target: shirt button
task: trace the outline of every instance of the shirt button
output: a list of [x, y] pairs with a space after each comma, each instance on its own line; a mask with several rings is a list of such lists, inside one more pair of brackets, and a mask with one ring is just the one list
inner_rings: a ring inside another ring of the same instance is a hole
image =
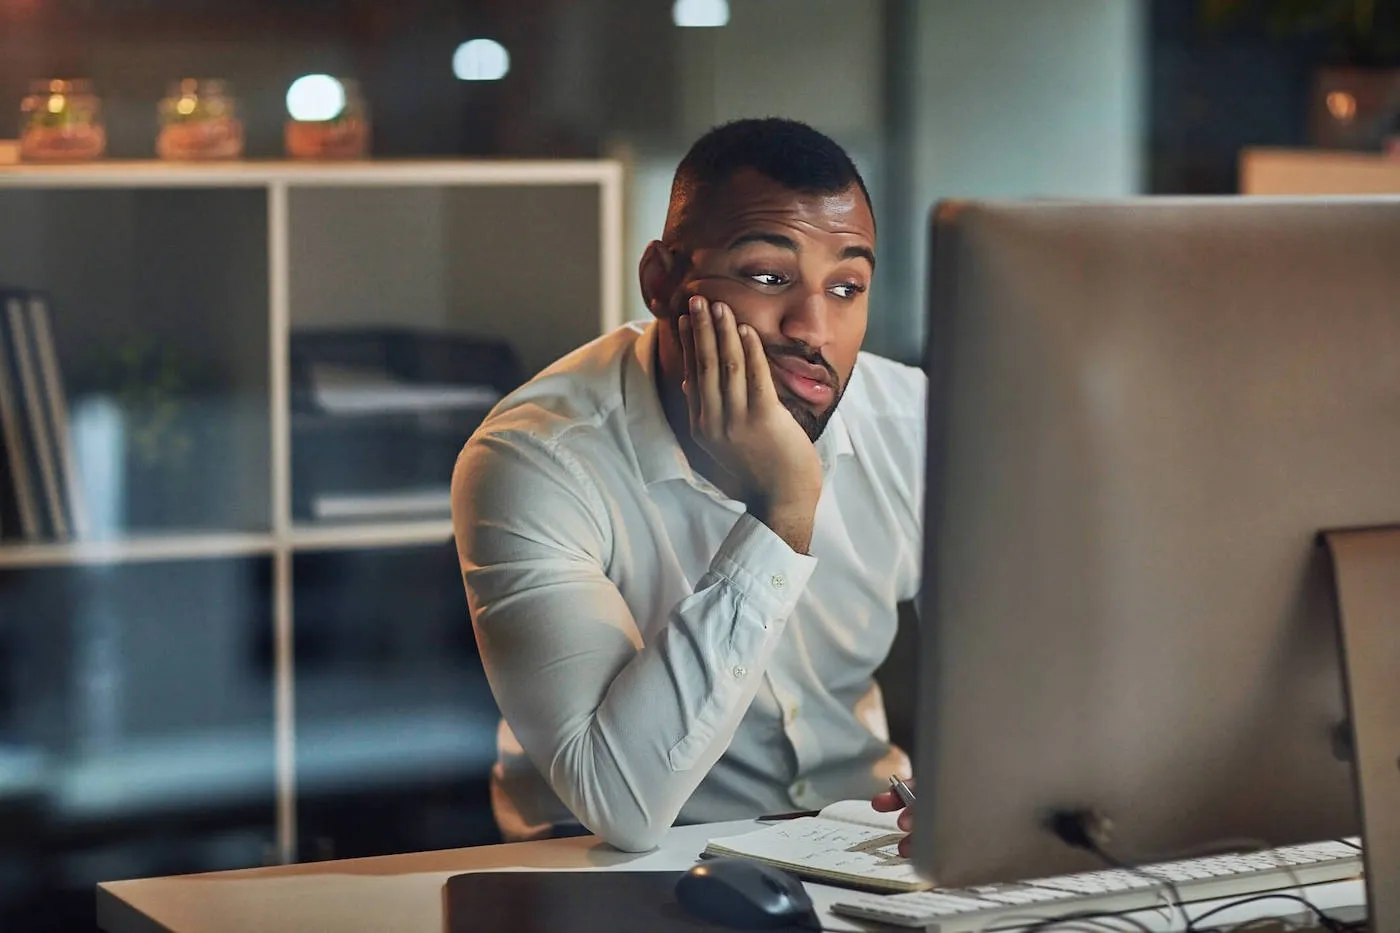
[[742, 679], [746, 676], [747, 672], [746, 668], [743, 666], [736, 666], [732, 669], [732, 673], [735, 679]]
[[791, 724], [795, 721], [799, 713], [799, 706], [795, 703], [791, 703], [785, 709], [785, 716], [784, 716], [786, 723]]
[[804, 780], [800, 780], [790, 788], [793, 798], [800, 802], [807, 792], [807, 782]]
[[772, 586], [779, 589], [785, 587], [787, 581], [783, 574], [779, 573], [772, 576], [770, 579]]

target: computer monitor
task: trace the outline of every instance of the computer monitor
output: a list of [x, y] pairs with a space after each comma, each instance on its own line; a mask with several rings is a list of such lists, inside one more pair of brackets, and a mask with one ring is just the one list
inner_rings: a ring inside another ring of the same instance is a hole
[[[1217, 198], [1084, 203], [943, 202], [931, 222], [928, 354], [930, 425], [916, 760], [915, 866], [942, 885], [960, 886], [1038, 877], [1104, 866], [1045, 830], [1044, 819], [1055, 810], [1088, 808], [1112, 820], [1111, 852], [1121, 859], [1150, 861], [1248, 839], [1278, 845], [1355, 835], [1360, 829], [1328, 551], [1317, 542], [1322, 530], [1400, 523], [1400, 198], [1346, 201]], [[1386, 773], [1394, 777], [1397, 748], [1385, 752]]]

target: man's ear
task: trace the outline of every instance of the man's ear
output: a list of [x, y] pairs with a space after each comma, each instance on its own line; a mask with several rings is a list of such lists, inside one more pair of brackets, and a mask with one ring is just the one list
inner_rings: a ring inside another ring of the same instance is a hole
[[639, 264], [639, 280], [642, 295], [647, 306], [654, 316], [662, 317], [669, 313], [672, 294], [676, 286], [680, 264], [675, 253], [659, 241], [652, 240], [644, 251]]

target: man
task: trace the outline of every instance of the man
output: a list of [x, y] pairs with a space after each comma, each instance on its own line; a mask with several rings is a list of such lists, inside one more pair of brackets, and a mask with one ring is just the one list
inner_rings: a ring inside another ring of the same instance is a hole
[[677, 169], [663, 237], [648, 246], [640, 262], [640, 287], [655, 320], [606, 335], [560, 360], [502, 402], [462, 450], [453, 477], [454, 527], [469, 605], [487, 676], [503, 715], [491, 791], [496, 818], [507, 840], [533, 838], [576, 823], [625, 851], [649, 850], [673, 822], [707, 822], [822, 806], [837, 799], [873, 796], [894, 773], [908, 776], [908, 759], [888, 740], [882, 696], [872, 677], [895, 636], [897, 603], [915, 596], [920, 570], [925, 381], [920, 370], [861, 353], [875, 261], [875, 221], [864, 183], [844, 150], [800, 122], [766, 118], [726, 124], [698, 140]]

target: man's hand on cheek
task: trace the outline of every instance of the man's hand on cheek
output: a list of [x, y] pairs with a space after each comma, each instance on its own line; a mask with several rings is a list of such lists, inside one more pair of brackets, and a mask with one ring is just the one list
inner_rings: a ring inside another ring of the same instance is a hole
[[685, 368], [684, 392], [687, 400], [692, 437], [712, 458], [758, 501], [759, 517], [795, 550], [804, 553], [810, 543], [811, 526], [822, 483], [820, 461], [809, 437], [778, 398], [761, 339], [750, 326], [737, 324], [731, 308], [726, 304], [692, 296], [679, 324]]

